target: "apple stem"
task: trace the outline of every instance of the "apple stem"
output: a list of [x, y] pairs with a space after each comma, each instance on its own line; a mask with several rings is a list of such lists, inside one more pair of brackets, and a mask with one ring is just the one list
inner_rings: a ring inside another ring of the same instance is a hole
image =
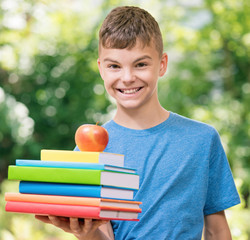
[[99, 121], [97, 121], [96, 124], [97, 126], [99, 123]]

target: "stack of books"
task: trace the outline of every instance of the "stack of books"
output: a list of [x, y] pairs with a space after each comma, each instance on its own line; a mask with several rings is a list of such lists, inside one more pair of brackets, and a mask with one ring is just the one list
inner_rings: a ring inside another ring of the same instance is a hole
[[141, 211], [140, 206], [141, 202], [133, 200], [135, 190], [139, 190], [139, 176], [134, 169], [124, 167], [124, 155], [101, 152], [83, 152], [60, 150], [47, 150], [45, 149], [41, 151], [41, 160], [24, 160], [20, 159], [16, 160], [16, 165], [10, 165], [8, 171], [8, 180], [19, 180], [19, 193], [6, 193], [5, 196], [6, 203], [5, 210], [9, 212], [29, 213], [40, 215], [51, 215], [68, 217], [123, 220], [138, 221], [138, 215]]

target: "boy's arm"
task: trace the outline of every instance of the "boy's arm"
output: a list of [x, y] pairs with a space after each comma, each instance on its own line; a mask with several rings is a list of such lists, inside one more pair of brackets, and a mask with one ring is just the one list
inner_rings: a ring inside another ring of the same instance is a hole
[[105, 220], [100, 220], [84, 219], [84, 222], [80, 222], [78, 218], [65, 218], [54, 216], [42, 216], [36, 215], [35, 217], [39, 220], [53, 225], [65, 231], [65, 232], [72, 233], [77, 239], [82, 240], [114, 240], [113, 230], [110, 221]]
[[223, 211], [208, 215], [205, 216], [205, 220], [204, 239], [207, 240], [232, 240], [231, 234], [230, 231], [226, 218], [224, 211]]

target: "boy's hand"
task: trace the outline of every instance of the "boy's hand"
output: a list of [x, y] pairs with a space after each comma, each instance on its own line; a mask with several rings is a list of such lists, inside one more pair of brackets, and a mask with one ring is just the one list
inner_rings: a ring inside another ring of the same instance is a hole
[[48, 223], [53, 225], [65, 231], [65, 232], [72, 233], [76, 238], [80, 240], [91, 239], [110, 239], [103, 232], [98, 229], [101, 225], [106, 224], [110, 221], [106, 220], [99, 220], [85, 219], [81, 221], [77, 218], [69, 218], [54, 216], [43, 216], [35, 215], [35, 218], [45, 223]]

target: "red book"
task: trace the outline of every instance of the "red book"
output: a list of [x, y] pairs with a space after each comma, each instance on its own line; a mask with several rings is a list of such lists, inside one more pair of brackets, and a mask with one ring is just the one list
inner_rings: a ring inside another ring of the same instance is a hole
[[41, 203], [31, 202], [27, 202], [7, 201], [5, 208], [6, 211], [9, 212], [26, 213], [40, 215], [50, 215], [66, 217], [86, 218], [97, 219], [120, 220], [139, 221], [138, 216], [139, 210], [136, 212], [132, 212], [116, 210], [106, 208], [101, 210], [101, 207], [95, 206], [85, 206], [73, 205], [57, 204]]

